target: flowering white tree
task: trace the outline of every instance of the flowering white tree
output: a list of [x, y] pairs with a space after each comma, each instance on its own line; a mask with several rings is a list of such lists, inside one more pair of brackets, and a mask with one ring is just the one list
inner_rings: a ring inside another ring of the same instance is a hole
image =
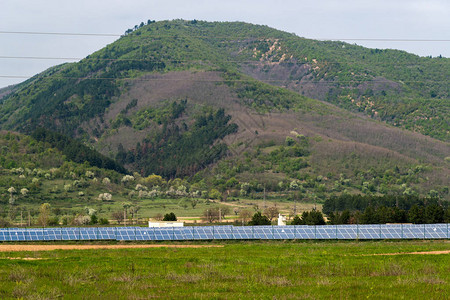
[[134, 179], [134, 176], [129, 175], [125, 175], [121, 180], [122, 183], [127, 183], [133, 181], [134, 181], [135, 177]]
[[101, 193], [100, 195], [99, 193], [98, 199], [104, 201], [108, 201], [112, 200], [112, 195], [109, 193]]

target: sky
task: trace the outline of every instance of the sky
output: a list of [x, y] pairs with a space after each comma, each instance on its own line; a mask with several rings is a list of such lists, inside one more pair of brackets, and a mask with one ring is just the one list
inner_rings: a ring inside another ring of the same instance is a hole
[[[117, 40], [119, 36], [73, 36], [69, 35], [21, 34], [16, 32], [67, 33], [100, 33], [120, 35], [142, 21], [153, 20], [193, 19], [211, 21], [241, 21], [268, 26], [307, 38], [320, 39], [342, 40], [371, 48], [404, 50], [422, 56], [441, 56], [450, 57], [450, 0], [281, 0], [132, 0], [0, 0], [0, 88], [20, 82], [52, 66], [65, 62], [77, 61], [69, 58], [82, 58]], [[382, 39], [382, 41], [363, 41], [359, 39]]]

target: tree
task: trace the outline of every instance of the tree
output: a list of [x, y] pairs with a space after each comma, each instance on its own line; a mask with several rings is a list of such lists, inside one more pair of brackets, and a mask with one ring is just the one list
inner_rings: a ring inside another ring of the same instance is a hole
[[368, 206], [364, 211], [364, 212], [361, 217], [361, 223], [364, 224], [377, 224], [378, 222], [378, 220], [377, 220], [374, 208], [372, 206]]
[[38, 224], [40, 224], [42, 226], [48, 226], [49, 221], [50, 211], [51, 207], [49, 203], [43, 203], [40, 207], [39, 211]]
[[325, 220], [324, 220], [322, 212], [313, 210], [309, 212], [307, 211], [303, 212], [301, 218], [299, 216], [295, 216], [292, 222], [292, 225], [325, 225]]
[[313, 210], [311, 211], [310, 211], [308, 215], [304, 217], [303, 216], [304, 212], [302, 215], [303, 220], [304, 219], [306, 225], [325, 225], [325, 221], [322, 212]]
[[221, 217], [225, 215], [225, 213], [229, 213], [229, 208], [228, 208], [212, 207], [214, 208], [207, 209], [203, 212], [203, 216], [206, 221], [210, 223], [214, 222], [221, 219]]
[[409, 211], [408, 214], [408, 218], [409, 222], [416, 224], [420, 224], [424, 223], [424, 210], [422, 206], [419, 207], [418, 205], [413, 205]]
[[116, 220], [118, 224], [122, 224], [121, 223], [124, 219], [124, 215], [122, 210], [119, 210], [112, 213], [112, 218]]
[[271, 221], [269, 220], [267, 216], [264, 216], [260, 213], [262, 212], [257, 212], [253, 215], [252, 219], [249, 223], [249, 225], [271, 225]]
[[443, 208], [437, 204], [433, 204], [431, 205], [426, 206], [425, 211], [425, 222], [428, 223], [440, 223], [444, 222], [444, 216], [445, 212]]
[[91, 214], [93, 215], [90, 215], [90, 223], [88, 224], [93, 225], [98, 223], [98, 218], [95, 214]]
[[247, 209], [244, 209], [239, 211], [239, 218], [242, 222], [243, 225], [252, 217], [251, 212], [251, 211]]
[[264, 210], [264, 215], [268, 217], [270, 221], [271, 223], [273, 219], [279, 215], [279, 211], [277, 207], [273, 206], [269, 207]]
[[305, 225], [304, 221], [297, 215], [293, 218], [293, 220], [291, 224], [292, 225]]
[[331, 212], [328, 216], [329, 222], [327, 222], [331, 225], [348, 224], [350, 223], [351, 214], [349, 210], [345, 210], [341, 213], [337, 212]]
[[220, 199], [222, 198], [222, 194], [216, 189], [211, 189], [209, 193], [209, 198], [214, 199]]
[[191, 203], [192, 209], [196, 209], [195, 208], [198, 203], [198, 200], [197, 199], [193, 199], [189, 202]]
[[164, 221], [177, 221], [177, 219], [176, 215], [172, 212], [165, 214], [163, 220]]

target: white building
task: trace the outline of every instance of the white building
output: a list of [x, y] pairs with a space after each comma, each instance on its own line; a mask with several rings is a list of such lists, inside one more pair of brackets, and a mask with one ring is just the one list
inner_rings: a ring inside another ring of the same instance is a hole
[[149, 220], [149, 227], [155, 227], [159, 228], [164, 227], [184, 227], [184, 222], [177, 222], [173, 221], [167, 222], [153, 222]]
[[279, 214], [278, 219], [278, 226], [286, 226], [286, 217], [281, 215], [282, 214]]

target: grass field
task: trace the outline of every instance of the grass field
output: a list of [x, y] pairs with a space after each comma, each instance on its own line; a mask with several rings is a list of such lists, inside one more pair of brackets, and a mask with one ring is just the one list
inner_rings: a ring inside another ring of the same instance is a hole
[[[222, 242], [218, 248], [171, 248], [75, 250], [59, 250], [35, 252], [0, 252], [0, 298], [51, 299], [57, 298], [80, 299], [127, 299], [168, 298], [271, 299], [446, 299], [450, 294], [450, 254], [430, 254], [372, 255], [381, 254], [444, 250], [450, 250], [450, 241], [391, 241], [341, 242], [254, 241], [250, 242]], [[219, 242], [204, 242], [199, 245], [218, 245]]]

